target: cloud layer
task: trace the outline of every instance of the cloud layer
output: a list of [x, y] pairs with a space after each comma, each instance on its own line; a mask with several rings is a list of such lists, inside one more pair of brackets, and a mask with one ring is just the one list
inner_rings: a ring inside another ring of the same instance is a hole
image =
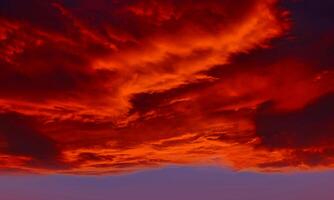
[[[334, 163], [333, 134], [333, 95], [334, 90], [333, 51], [333, 28], [328, 21], [334, 17], [321, 8], [333, 6], [331, 2], [322, 0], [320, 8], [310, 1], [298, 2], [280, 2], [273, 0], [244, 0], [236, 2], [227, 0], [185, 1], [168, 0], [84, 1], [68, 0], [46, 1], [30, 0], [20, 4], [15, 0], [1, 0], [0, 5], [0, 153], [1, 172], [93, 174], [119, 173], [173, 164], [189, 165], [200, 164], [219, 164], [241, 170], [277, 171], [332, 168]], [[314, 19], [310, 12], [320, 12], [324, 17]]]

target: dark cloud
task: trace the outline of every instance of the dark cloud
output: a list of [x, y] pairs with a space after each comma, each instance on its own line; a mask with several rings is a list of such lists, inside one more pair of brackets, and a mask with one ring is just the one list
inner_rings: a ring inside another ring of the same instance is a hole
[[37, 125], [34, 119], [21, 115], [17, 113], [0, 113], [0, 136], [4, 143], [5, 144], [1, 151], [5, 154], [9, 155], [18, 156], [22, 156], [27, 157], [31, 159], [29, 162], [30, 164], [35, 165], [45, 166], [50, 165], [50, 166], [55, 165], [57, 160], [60, 159], [61, 153], [57, 146], [56, 142], [47, 136], [42, 134], [36, 127]]
[[52, 1], [48, 0], [44, 1], [36, 0], [23, 1], [19, 0], [0, 0], [0, 16], [6, 18], [6, 19], [24, 21], [32, 25], [37, 27], [41, 27], [47, 30], [59, 32], [64, 32], [65, 29], [63, 21], [57, 10], [55, 10], [51, 3]]
[[305, 108], [293, 112], [281, 113], [270, 112], [270, 103], [263, 104], [261, 108], [260, 108], [256, 117], [256, 131], [262, 140], [261, 145], [271, 148], [287, 148], [298, 149], [314, 147], [330, 147], [334, 139], [334, 128], [333, 124], [334, 116], [334, 94], [330, 94], [320, 98], [315, 102], [306, 106]]

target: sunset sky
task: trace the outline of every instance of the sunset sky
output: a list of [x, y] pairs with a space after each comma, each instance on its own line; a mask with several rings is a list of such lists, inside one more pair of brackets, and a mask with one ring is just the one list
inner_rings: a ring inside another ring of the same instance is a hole
[[162, 199], [259, 200], [334, 199], [334, 105], [334, 0], [0, 0], [0, 199], [9, 200], [55, 200]]

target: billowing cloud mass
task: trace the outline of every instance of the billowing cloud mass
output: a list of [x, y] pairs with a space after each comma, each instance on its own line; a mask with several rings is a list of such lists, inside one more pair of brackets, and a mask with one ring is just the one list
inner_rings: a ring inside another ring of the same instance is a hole
[[334, 167], [334, 50], [332, 1], [323, 0], [319, 1], [232, 0], [109, 0], [79, 0], [31, 0], [27, 1], [9, 0], [0, 0], [0, 168], [3, 173], [113, 174], [171, 165], [215, 165], [228, 166], [236, 170], [279, 171], [328, 169]]

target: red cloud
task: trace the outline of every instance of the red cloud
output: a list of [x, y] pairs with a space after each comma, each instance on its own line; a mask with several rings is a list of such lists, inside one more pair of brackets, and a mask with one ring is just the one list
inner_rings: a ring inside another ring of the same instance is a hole
[[[238, 169], [267, 170], [281, 170], [332, 166], [331, 149], [329, 143], [332, 131], [331, 103], [333, 88], [333, 71], [320, 66], [316, 59], [282, 53], [282, 49], [288, 52], [294, 49], [289, 47], [291, 40], [282, 39], [289, 26], [287, 12], [280, 9], [277, 0], [243, 0], [238, 2], [213, 0], [203, 1], [158, 1], [154, 0], [102, 1], [30, 1], [24, 6], [17, 7], [16, 1], [4, 1], [0, 18], [0, 110], [0, 159], [3, 171], [13, 170], [35, 173], [66, 173], [89, 174], [120, 173], [150, 167], [157, 167], [170, 164], [223, 164]], [[329, 36], [329, 43], [316, 41], [305, 47], [305, 51], [316, 48], [320, 49], [332, 42]], [[309, 123], [302, 128], [299, 123]]]

